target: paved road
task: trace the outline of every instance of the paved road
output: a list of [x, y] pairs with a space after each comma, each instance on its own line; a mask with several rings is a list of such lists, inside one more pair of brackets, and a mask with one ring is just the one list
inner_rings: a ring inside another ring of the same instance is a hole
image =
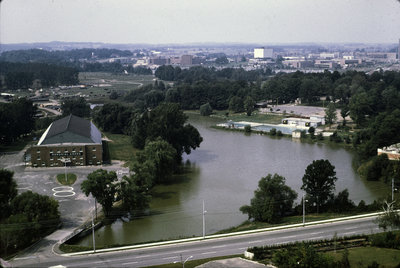
[[331, 238], [337, 233], [337, 237], [359, 234], [369, 234], [378, 232], [379, 229], [374, 221], [375, 217], [365, 218], [340, 222], [321, 224], [259, 233], [229, 237], [182, 243], [171, 245], [160, 246], [115, 252], [92, 254], [80, 256], [59, 256], [55, 255], [51, 258], [40, 263], [38, 259], [27, 257], [23, 259], [17, 259], [12, 262], [14, 266], [23, 267], [47, 267], [60, 264], [68, 267], [143, 267], [168, 263], [180, 260], [180, 253], [185, 258], [192, 255], [194, 259], [199, 259], [236, 254], [242, 254], [248, 247], [257, 246], [288, 243], [294, 241], [315, 240]]

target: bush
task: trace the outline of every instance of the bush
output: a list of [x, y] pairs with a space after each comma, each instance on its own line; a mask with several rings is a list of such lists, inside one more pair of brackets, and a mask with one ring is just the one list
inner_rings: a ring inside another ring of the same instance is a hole
[[400, 233], [398, 232], [395, 233], [391, 232], [384, 232], [386, 233], [382, 233], [376, 234], [371, 236], [371, 246], [379, 247], [396, 249], [400, 249]]
[[203, 116], [207, 116], [211, 115], [213, 111], [211, 105], [208, 103], [201, 105], [200, 108], [200, 114]]
[[330, 137], [330, 141], [337, 143], [343, 142], [342, 141], [342, 139], [338, 134], [336, 130]]
[[244, 129], [246, 133], [250, 133], [251, 131], [251, 126], [249, 125], [245, 125]]
[[280, 137], [284, 135], [283, 134], [281, 130], [279, 130], [275, 133], [278, 134], [276, 135]]
[[301, 133], [300, 137], [302, 138], [306, 138], [307, 136], [307, 134], [305, 130], [302, 130]]
[[277, 130], [274, 128], [272, 128], [269, 133], [271, 136], [275, 136], [277, 134]]

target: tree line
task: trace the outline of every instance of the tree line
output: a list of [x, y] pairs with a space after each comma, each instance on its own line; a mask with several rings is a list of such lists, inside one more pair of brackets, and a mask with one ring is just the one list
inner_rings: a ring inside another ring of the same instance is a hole
[[0, 144], [8, 144], [12, 143], [18, 139], [22, 135], [31, 133], [35, 126], [35, 120], [34, 116], [36, 113], [36, 107], [32, 105], [32, 101], [28, 100], [25, 98], [21, 98], [16, 100], [11, 103], [0, 103]]
[[21, 63], [1, 62], [0, 60], [0, 75], [5, 77], [4, 78], [5, 87], [10, 90], [22, 89], [26, 89], [33, 86], [34, 80], [39, 79], [41, 87], [46, 87], [62, 85], [73, 85], [79, 83], [78, 77], [79, 71], [75, 68], [44, 63]]
[[0, 57], [0, 61], [26, 63], [31, 62], [50, 63], [59, 65], [63, 63], [75, 62], [84, 59], [88, 60], [94, 58], [99, 59], [103, 59], [113, 57], [111, 56], [124, 57], [133, 56], [132, 52], [128, 50], [108, 49], [104, 48], [98, 49], [82, 48], [84, 49], [60, 50], [50, 51], [39, 49], [18, 50], [8, 51], [1, 53]]

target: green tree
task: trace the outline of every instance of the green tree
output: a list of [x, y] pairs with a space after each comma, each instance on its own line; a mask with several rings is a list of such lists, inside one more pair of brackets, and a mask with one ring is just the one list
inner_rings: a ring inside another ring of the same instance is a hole
[[341, 116], [343, 119], [343, 126], [347, 125], [346, 124], [346, 119], [345, 119], [349, 114], [349, 108], [346, 104], [341, 110], [340, 112]]
[[316, 251], [312, 245], [308, 243], [302, 242], [304, 243], [297, 243], [282, 249], [276, 250], [273, 254], [272, 259], [274, 264], [279, 267], [292, 267], [309, 268], [330, 267], [334, 267], [334, 260], [323, 254]]
[[200, 106], [200, 114], [203, 116], [207, 116], [211, 115], [213, 111], [211, 106], [208, 102]]
[[322, 160], [314, 160], [311, 164], [306, 167], [305, 173], [302, 179], [303, 183], [301, 189], [305, 191], [307, 195], [306, 197], [311, 203], [311, 204], [315, 203], [317, 207], [317, 213], [319, 213], [319, 208], [327, 202], [329, 198], [332, 198], [335, 187], [335, 183], [337, 179], [335, 169], [335, 167], [327, 160], [320, 159]]
[[337, 116], [336, 111], [335, 104], [331, 102], [331, 104], [330, 102], [325, 110], [325, 119], [328, 124], [332, 124], [333, 122], [337, 120]]
[[64, 116], [66, 116], [72, 114], [79, 117], [89, 117], [90, 115], [90, 107], [89, 105], [84, 98], [80, 97], [78, 98], [74, 98], [65, 100], [62, 104], [61, 107]]
[[256, 103], [255, 103], [254, 99], [250, 96], [247, 96], [244, 101], [244, 108], [246, 112], [247, 116], [251, 116], [252, 112], [254, 111], [254, 107]]
[[233, 111], [234, 113], [238, 113], [243, 111], [244, 110], [244, 106], [242, 98], [237, 96], [234, 96], [230, 99], [229, 104], [229, 110]]
[[146, 141], [154, 141], [159, 137], [166, 141], [174, 147], [177, 152], [177, 161], [180, 161], [183, 153], [190, 154], [191, 150], [199, 147], [203, 139], [197, 129], [190, 124], [185, 124], [188, 118], [180, 108], [179, 104], [171, 103], [162, 103], [153, 110], [147, 112], [135, 118], [132, 124], [131, 132], [132, 142], [135, 147], [139, 149], [143, 149], [145, 145]]
[[372, 114], [371, 101], [368, 95], [365, 91], [361, 91], [351, 97], [349, 107], [350, 112], [350, 116], [354, 121], [357, 125], [362, 125], [366, 120], [366, 116]]
[[0, 220], [4, 218], [7, 218], [10, 214], [11, 206], [10, 208], [11, 202], [17, 195], [17, 185], [14, 179], [13, 178], [13, 172], [5, 169], [0, 169], [0, 212], [1, 210], [0, 216]]
[[265, 222], [274, 223], [278, 222], [286, 213], [292, 210], [294, 200], [297, 198], [297, 193], [285, 184], [285, 178], [277, 174], [273, 175], [269, 174], [261, 179], [258, 184], [258, 189], [254, 192], [254, 196], [251, 200], [250, 205], [241, 206], [240, 211], [245, 214], [248, 214], [249, 219], [253, 218], [257, 221], [261, 221]]
[[99, 170], [94, 171], [87, 176], [87, 179], [82, 182], [81, 187], [83, 192], [87, 197], [90, 194], [101, 204], [106, 217], [109, 216], [113, 205], [114, 201], [116, 201], [116, 194], [118, 190], [117, 177], [116, 173], [113, 171], [108, 172], [102, 169], [97, 169]]
[[124, 209], [129, 211], [132, 216], [137, 216], [143, 214], [144, 210], [148, 208], [151, 197], [149, 193], [149, 189], [146, 183], [146, 179], [142, 177], [142, 174], [135, 173], [135, 174], [129, 177], [125, 176], [122, 178], [121, 187], [121, 193], [120, 193], [123, 206]]
[[154, 141], [147, 142], [143, 151], [138, 153], [137, 156], [139, 162], [143, 163], [147, 161], [151, 161], [154, 169], [152, 173], [155, 175], [155, 183], [167, 182], [175, 170], [176, 168], [176, 163], [177, 153], [174, 147], [163, 139], [159, 138]]

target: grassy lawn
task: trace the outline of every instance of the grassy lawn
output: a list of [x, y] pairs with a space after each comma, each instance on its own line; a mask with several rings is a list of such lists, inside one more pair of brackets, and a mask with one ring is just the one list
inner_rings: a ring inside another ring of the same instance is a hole
[[247, 116], [246, 113], [233, 113], [235, 114], [229, 113], [229, 115], [228, 116], [224, 115], [229, 111], [226, 110], [222, 111], [214, 111], [214, 114], [210, 116], [227, 120], [231, 120], [236, 122], [241, 121], [245, 121], [259, 123], [276, 124], [280, 124], [282, 119], [286, 117], [288, 117], [281, 114], [262, 114], [255, 111], [251, 116]]
[[134, 160], [137, 149], [134, 148], [131, 143], [130, 136], [125, 135], [121, 134], [117, 134], [105, 133], [106, 137], [111, 140], [108, 144], [110, 152], [110, 158], [113, 160], [118, 160], [125, 161], [127, 166], [128, 165]]
[[[211, 261], [218, 260], [227, 259], [237, 257], [244, 257], [241, 255], [231, 255], [233, 256], [229, 256], [212, 258], [197, 260], [190, 261], [190, 260], [186, 262], [184, 267], [187, 268], [192, 268], [197, 266]], [[180, 263], [174, 263], [162, 265], [155, 266], [151, 266], [149, 267], [158, 268], [178, 268], [182, 267], [182, 263], [178, 262]], [[182, 258], [184, 260], [190, 256], [186, 256]]]
[[74, 184], [77, 178], [77, 176], [75, 174], [71, 173], [67, 173], [67, 179], [65, 179], [65, 173], [61, 174], [57, 174], [56, 179], [57, 177], [57, 180], [60, 184], [69, 186]]
[[0, 152], [15, 152], [20, 151], [25, 148], [25, 146], [32, 142], [32, 138], [33, 137], [29, 136], [22, 139], [20, 139], [13, 143], [9, 145], [6, 145], [0, 144]]
[[[368, 267], [372, 262], [376, 261], [380, 266], [378, 267], [395, 267], [400, 264], [400, 250], [372, 247], [361, 247], [359, 248], [354, 248], [348, 249], [349, 253], [349, 259], [351, 267]], [[325, 253], [332, 256], [336, 259], [334, 260], [339, 260], [342, 258], [342, 254], [343, 250], [338, 250], [336, 253], [332, 252]]]

